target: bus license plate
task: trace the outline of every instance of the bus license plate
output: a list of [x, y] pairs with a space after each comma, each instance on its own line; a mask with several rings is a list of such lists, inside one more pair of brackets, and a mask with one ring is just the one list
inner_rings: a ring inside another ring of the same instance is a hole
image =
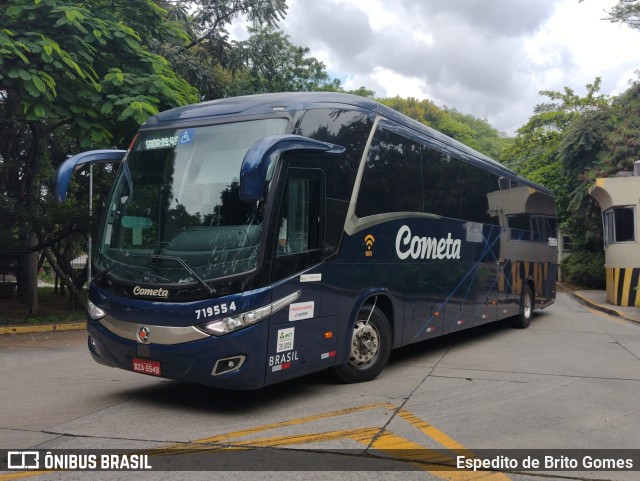
[[151, 360], [147, 359], [133, 358], [133, 371], [145, 374], [156, 376], [161, 376], [161, 365], [159, 361]]

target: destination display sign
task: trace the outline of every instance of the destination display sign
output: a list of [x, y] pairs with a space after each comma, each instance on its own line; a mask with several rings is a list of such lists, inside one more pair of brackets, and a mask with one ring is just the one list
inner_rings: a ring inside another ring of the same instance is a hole
[[189, 144], [193, 141], [195, 133], [195, 129], [193, 128], [176, 131], [168, 132], [159, 132], [156, 134], [151, 136], [138, 144], [142, 150], [151, 150], [169, 148], [174, 148], [179, 145], [184, 145]]

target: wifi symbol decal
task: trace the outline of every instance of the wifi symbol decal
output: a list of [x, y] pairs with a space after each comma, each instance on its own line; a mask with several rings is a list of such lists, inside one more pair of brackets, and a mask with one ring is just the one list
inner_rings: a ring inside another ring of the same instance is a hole
[[373, 256], [372, 247], [375, 241], [374, 235], [368, 234], [365, 238], [364, 240], [367, 248], [367, 250], [365, 254], [368, 258], [369, 257]]

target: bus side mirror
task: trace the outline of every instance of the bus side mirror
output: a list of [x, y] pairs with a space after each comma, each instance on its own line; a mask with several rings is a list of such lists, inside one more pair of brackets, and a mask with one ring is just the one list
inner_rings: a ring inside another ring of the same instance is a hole
[[319, 141], [302, 136], [290, 134], [292, 135], [278, 135], [268, 136], [260, 140], [250, 147], [245, 155], [241, 166], [239, 196], [242, 202], [258, 201], [263, 198], [264, 185], [269, 168], [279, 154], [292, 150], [313, 151], [329, 154], [342, 154], [346, 149], [342, 146]]
[[87, 151], [73, 156], [67, 159], [61, 164], [56, 173], [54, 185], [55, 189], [56, 198], [60, 203], [64, 201], [66, 197], [73, 172], [86, 165], [102, 163], [120, 163], [126, 154], [126, 150], [107, 149], [99, 150]]

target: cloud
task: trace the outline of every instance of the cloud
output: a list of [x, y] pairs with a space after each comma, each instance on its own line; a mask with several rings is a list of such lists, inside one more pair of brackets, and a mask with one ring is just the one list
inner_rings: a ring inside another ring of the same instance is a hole
[[487, 119], [498, 129], [513, 133], [532, 116], [534, 105], [544, 100], [537, 94], [541, 90], [562, 90], [566, 84], [578, 92], [597, 76], [603, 76], [603, 93], [619, 90], [633, 68], [640, 67], [640, 53], [635, 50], [640, 33], [602, 21], [604, 10], [612, 7], [618, 0], [585, 1], [569, 0], [532, 1], [528, 0], [432, 0], [420, 2], [413, 0], [325, 0], [321, 2], [289, 0], [289, 13], [281, 26], [294, 44], [309, 47], [312, 55], [323, 61], [331, 75], [341, 78], [347, 88], [368, 87], [381, 97], [394, 96], [426, 98], [468, 114]]
[[535, 32], [540, 25], [553, 13], [553, 3], [546, 1], [516, 0], [431, 0], [427, 2], [417, 2], [410, 0], [401, 0], [409, 18], [417, 19], [423, 24], [430, 24], [445, 22], [445, 24], [462, 24], [472, 25], [478, 32], [491, 37], [517, 37]]
[[301, 3], [294, 2], [283, 28], [294, 44], [329, 52], [331, 58], [320, 58], [327, 63], [334, 65], [339, 69], [354, 73], [363, 72], [370, 72], [373, 67], [371, 63], [371, 45], [377, 41], [377, 37], [370, 24], [367, 12], [349, 4], [335, 4], [331, 1], [324, 2], [305, 2], [303, 9]]

